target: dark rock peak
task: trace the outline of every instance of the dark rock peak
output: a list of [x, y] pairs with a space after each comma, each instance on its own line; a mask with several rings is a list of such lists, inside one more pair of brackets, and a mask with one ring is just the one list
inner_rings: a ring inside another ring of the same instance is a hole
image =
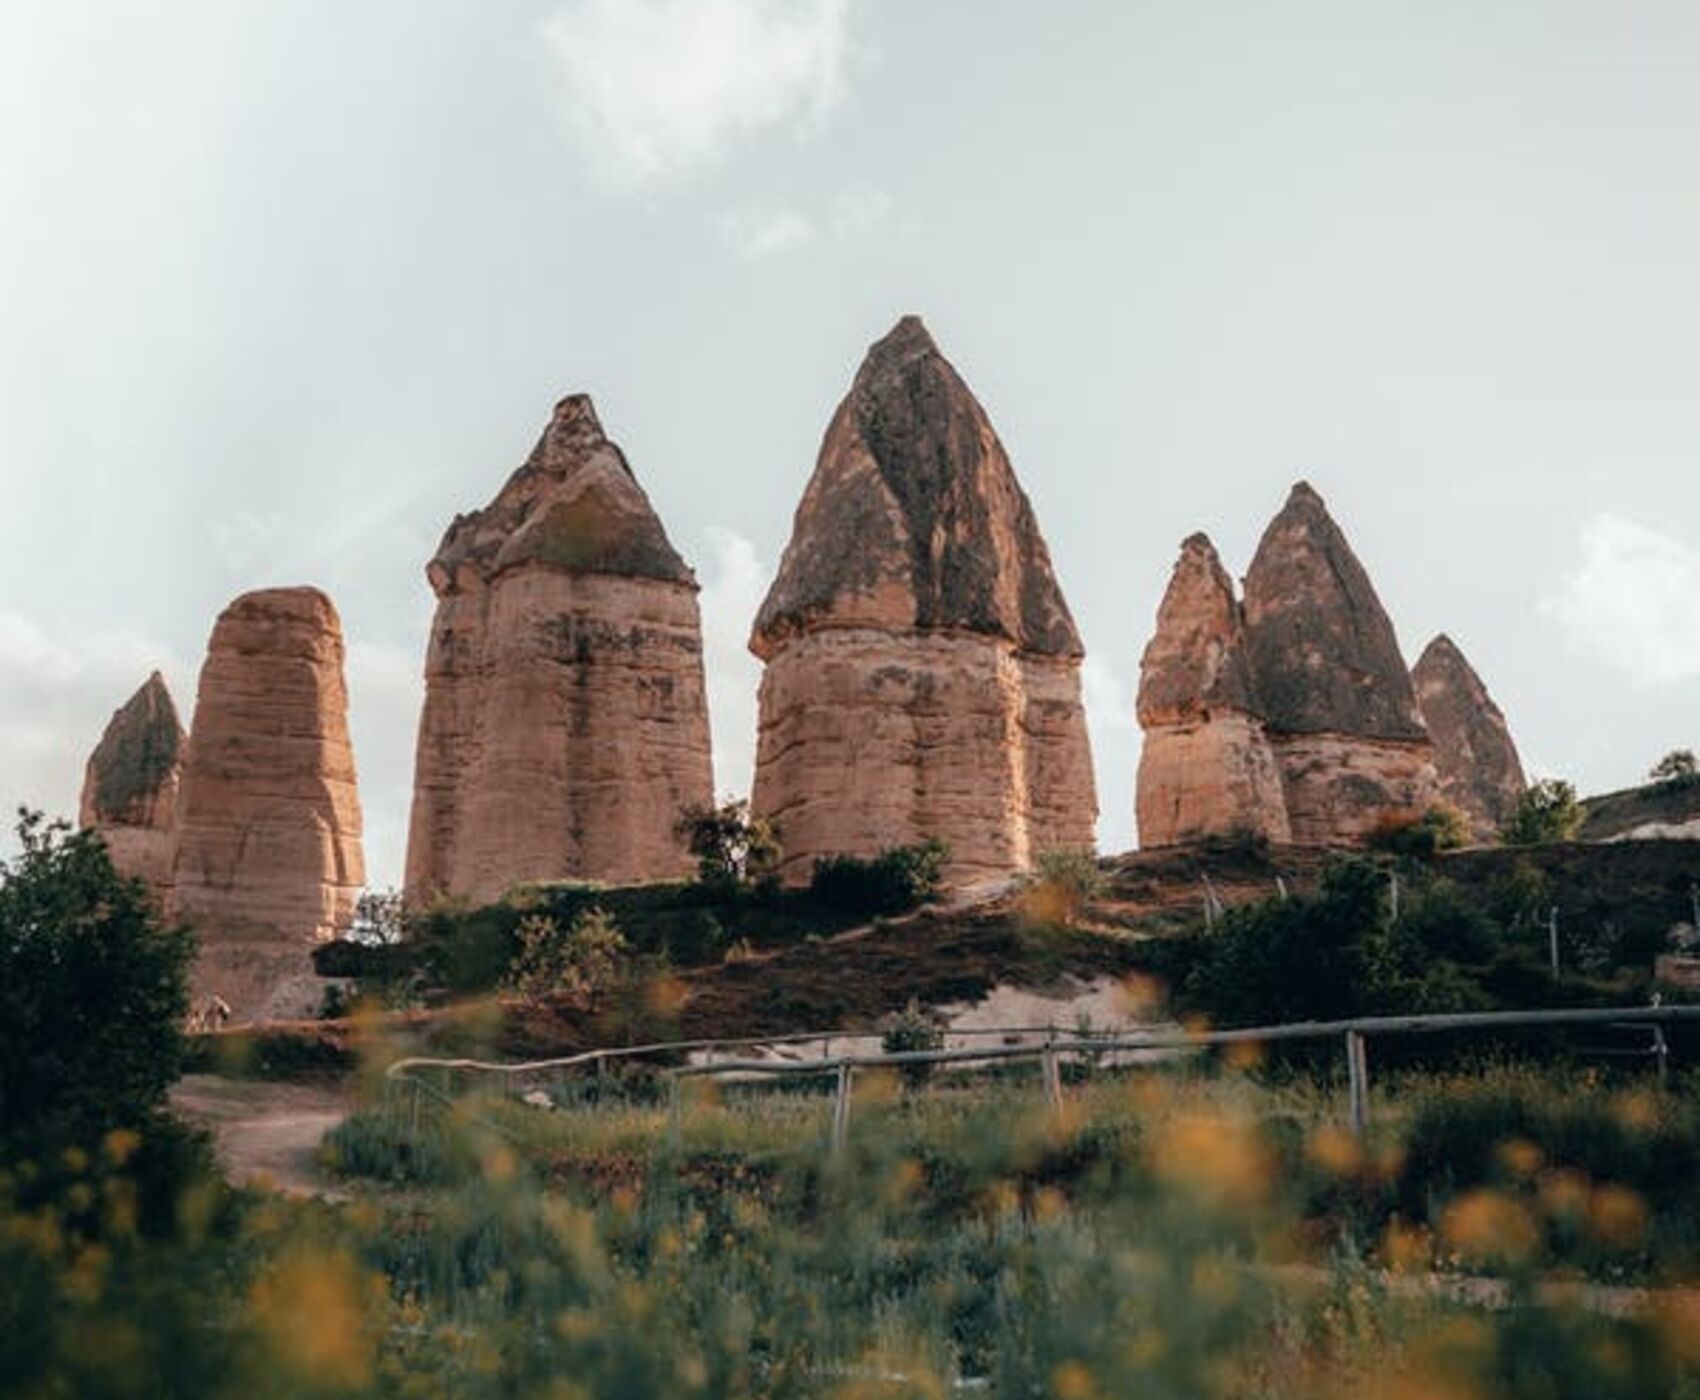
[[780, 636], [819, 620], [856, 616], [860, 600], [896, 585], [914, 601], [909, 624], [924, 629], [956, 629], [1005, 636], [1030, 653], [1077, 656], [1084, 652], [1031, 507], [985, 412], [917, 317], [907, 316], [870, 349], [825, 434], [815, 471], [796, 514], [791, 542], [755, 625], [752, 644], [760, 652]]
[[1201, 718], [1214, 709], [1256, 712], [1255, 692], [1244, 645], [1243, 614], [1232, 583], [1209, 536], [1199, 531], [1185, 540], [1158, 611], [1156, 630], [1142, 657], [1137, 708], [1141, 723], [1147, 726]]
[[1366, 573], [1317, 492], [1300, 481], [1264, 533], [1246, 578], [1244, 603], [1248, 649], [1264, 714], [1272, 730], [1293, 733], [1331, 732], [1394, 740], [1422, 740], [1426, 735], [1394, 630]]
[[93, 784], [93, 812], [85, 815], [98, 822], [115, 823], [145, 819], [145, 809], [150, 799], [171, 776], [179, 763], [186, 735], [162, 675], [156, 670], [111, 718], [89, 762]]
[[1441, 633], [1428, 643], [1411, 672], [1426, 716], [1429, 707], [1424, 692], [1441, 693], [1466, 702], [1471, 709], [1503, 726], [1504, 717], [1480, 676], [1459, 648], [1448, 635]]
[[455, 517], [427, 571], [438, 594], [456, 590], [459, 570], [468, 566], [487, 583], [508, 568], [535, 562], [565, 571], [647, 577], [695, 585], [694, 575], [676, 551], [620, 448], [606, 437], [589, 394], [574, 394], [561, 399], [532, 452], [486, 508]]
[[1442, 633], [1428, 644], [1411, 673], [1420, 709], [1435, 746], [1435, 760], [1445, 796], [1472, 814], [1486, 830], [1496, 829], [1508, 819], [1525, 785], [1524, 771], [1505, 718], [1476, 671], [1452, 640]]

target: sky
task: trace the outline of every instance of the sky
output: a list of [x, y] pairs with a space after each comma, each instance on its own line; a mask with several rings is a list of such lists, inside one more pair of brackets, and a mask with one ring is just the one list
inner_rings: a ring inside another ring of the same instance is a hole
[[188, 720], [205, 639], [221, 606], [251, 587], [317, 583], [341, 610], [372, 882], [399, 881], [431, 595], [422, 571], [449, 519], [491, 498], [566, 392], [588, 391], [700, 581], [719, 789], [748, 790], [758, 669], [744, 646], [829, 418], [868, 344], [916, 311], [988, 409], [1032, 502], [1089, 651], [1084, 673], [1106, 852], [1132, 845], [1138, 662], [1181, 539], [1204, 528], [1237, 574], [1296, 478], [1319, 488], [1374, 579], [1410, 660], [1441, 629], [1457, 640], [1506, 711], [1529, 768], [1597, 791], [1633, 784], [1663, 752], [1700, 743], [1700, 15], [1692, 0], [1209, 0], [207, 0], [0, 0], [0, 801], [73, 815], [84, 762], [109, 714], [158, 666]]

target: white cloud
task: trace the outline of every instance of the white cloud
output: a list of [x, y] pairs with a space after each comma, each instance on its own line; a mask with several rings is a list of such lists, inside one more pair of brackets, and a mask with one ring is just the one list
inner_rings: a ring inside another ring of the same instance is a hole
[[1585, 523], [1580, 534], [1581, 563], [1560, 593], [1543, 602], [1543, 610], [1561, 624], [1572, 647], [1626, 673], [1634, 681], [1645, 686], [1700, 677], [1700, 548], [1632, 521], [1604, 513]]
[[751, 541], [730, 529], [712, 525], [706, 530], [711, 558], [700, 595], [707, 687], [714, 746], [716, 794], [747, 795], [753, 778], [760, 664], [747, 649], [751, 625], [765, 593], [769, 574]]
[[850, 0], [574, 0], [544, 22], [541, 35], [564, 83], [563, 103], [570, 126], [596, 164], [614, 180], [636, 186], [717, 162], [734, 146], [776, 126], [806, 132], [838, 101], [843, 92]]
[[742, 257], [751, 260], [795, 250], [815, 237], [814, 226], [807, 216], [793, 208], [762, 211], [736, 211], [724, 215], [720, 221], [720, 233], [730, 247]]
[[830, 223], [840, 237], [854, 237], [867, 235], [888, 221], [895, 202], [887, 191], [868, 183], [858, 182], [845, 187], [833, 197], [830, 207]]

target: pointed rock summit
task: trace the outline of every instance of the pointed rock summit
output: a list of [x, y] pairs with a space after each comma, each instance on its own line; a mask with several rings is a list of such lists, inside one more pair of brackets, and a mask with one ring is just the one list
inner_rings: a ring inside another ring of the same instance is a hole
[[1422, 814], [1439, 795], [1430, 744], [1392, 625], [1366, 573], [1314, 488], [1300, 481], [1264, 533], [1244, 582], [1248, 650], [1263, 715], [1281, 772], [1293, 839], [1303, 844], [1358, 841], [1383, 822]]
[[1158, 845], [1237, 830], [1304, 844], [1351, 844], [1381, 825], [1424, 813], [1439, 794], [1431, 746], [1392, 626], [1362, 566], [1314, 489], [1300, 481], [1261, 538], [1240, 603], [1208, 540], [1196, 535], [1187, 541], [1159, 613], [1157, 631], [1143, 661], [1138, 715], [1146, 733], [1137, 797], [1141, 845]]
[[79, 811], [80, 825], [99, 832], [119, 873], [143, 880], [163, 902], [169, 890], [175, 849], [175, 828], [185, 735], [169, 690], [157, 670], [111, 718], [86, 766]]
[[209, 640], [183, 772], [172, 897], [174, 915], [199, 931], [201, 948], [195, 979], [199, 993], [221, 996], [241, 1019], [310, 1014], [320, 993], [309, 962], [312, 946], [347, 930], [364, 880], [361, 815], [354, 758], [348, 732], [343, 642], [339, 618], [329, 598], [315, 587], [265, 589], [240, 596], [221, 613]]
[[952, 847], [947, 879], [958, 884], [1020, 870], [1042, 849], [1091, 845], [1097, 808], [1078, 680], [1083, 649], [1033, 514], [987, 415], [918, 319], [910, 315], [872, 347], [828, 427], [776, 578], [756, 619], [750, 646], [764, 662], [753, 809], [782, 827], [788, 881], [806, 880], [816, 858], [940, 837]]
[[1417, 700], [1433, 743], [1442, 796], [1465, 812], [1482, 838], [1490, 838], [1507, 822], [1527, 782], [1504, 715], [1475, 671], [1451, 638], [1441, 633], [1428, 644], [1412, 671]]
[[1206, 837], [1248, 833], [1282, 844], [1292, 839], [1279, 774], [1258, 707], [1246, 651], [1242, 611], [1232, 583], [1208, 537], [1200, 533], [1186, 539], [1159, 610], [1156, 631], [1142, 658], [1137, 717], [1146, 732], [1137, 782], [1137, 820], [1142, 846], [1165, 846]]
[[428, 649], [405, 884], [414, 901], [440, 894], [486, 902], [521, 882], [570, 878], [623, 882], [672, 878], [688, 872], [689, 857], [673, 828], [683, 805], [710, 801], [712, 777], [696, 579], [675, 549], [619, 448], [605, 437], [588, 395], [562, 399], [533, 452], [485, 509], [455, 518], [426, 572], [438, 601]]

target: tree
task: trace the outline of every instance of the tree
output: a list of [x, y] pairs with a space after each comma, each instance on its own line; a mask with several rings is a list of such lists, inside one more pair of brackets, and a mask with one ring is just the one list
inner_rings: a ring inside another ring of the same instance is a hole
[[750, 815], [747, 801], [739, 799], [714, 808], [692, 804], [683, 809], [675, 827], [698, 863], [699, 880], [704, 886], [727, 893], [773, 880], [782, 854], [778, 831], [772, 823]]
[[1700, 778], [1700, 763], [1692, 749], [1677, 749], [1669, 752], [1654, 765], [1649, 772], [1649, 779], [1656, 783], [1686, 784]]
[[1543, 779], [1526, 788], [1500, 833], [1502, 844], [1518, 846], [1567, 841], [1573, 838], [1581, 826], [1584, 816], [1573, 785], [1561, 779]]
[[93, 1141], [114, 1128], [138, 1129], [154, 1119], [180, 1069], [184, 1046], [182, 1027], [188, 1008], [187, 972], [195, 944], [186, 928], [161, 929], [153, 900], [141, 882], [119, 877], [99, 836], [21, 809], [16, 829], [21, 855], [0, 863], [0, 1158]]
[[517, 931], [519, 947], [509, 980], [514, 989], [532, 1001], [556, 994], [568, 994], [589, 1009], [627, 973], [629, 946], [612, 915], [598, 906], [580, 910], [564, 937], [551, 917], [535, 914], [525, 916]]

